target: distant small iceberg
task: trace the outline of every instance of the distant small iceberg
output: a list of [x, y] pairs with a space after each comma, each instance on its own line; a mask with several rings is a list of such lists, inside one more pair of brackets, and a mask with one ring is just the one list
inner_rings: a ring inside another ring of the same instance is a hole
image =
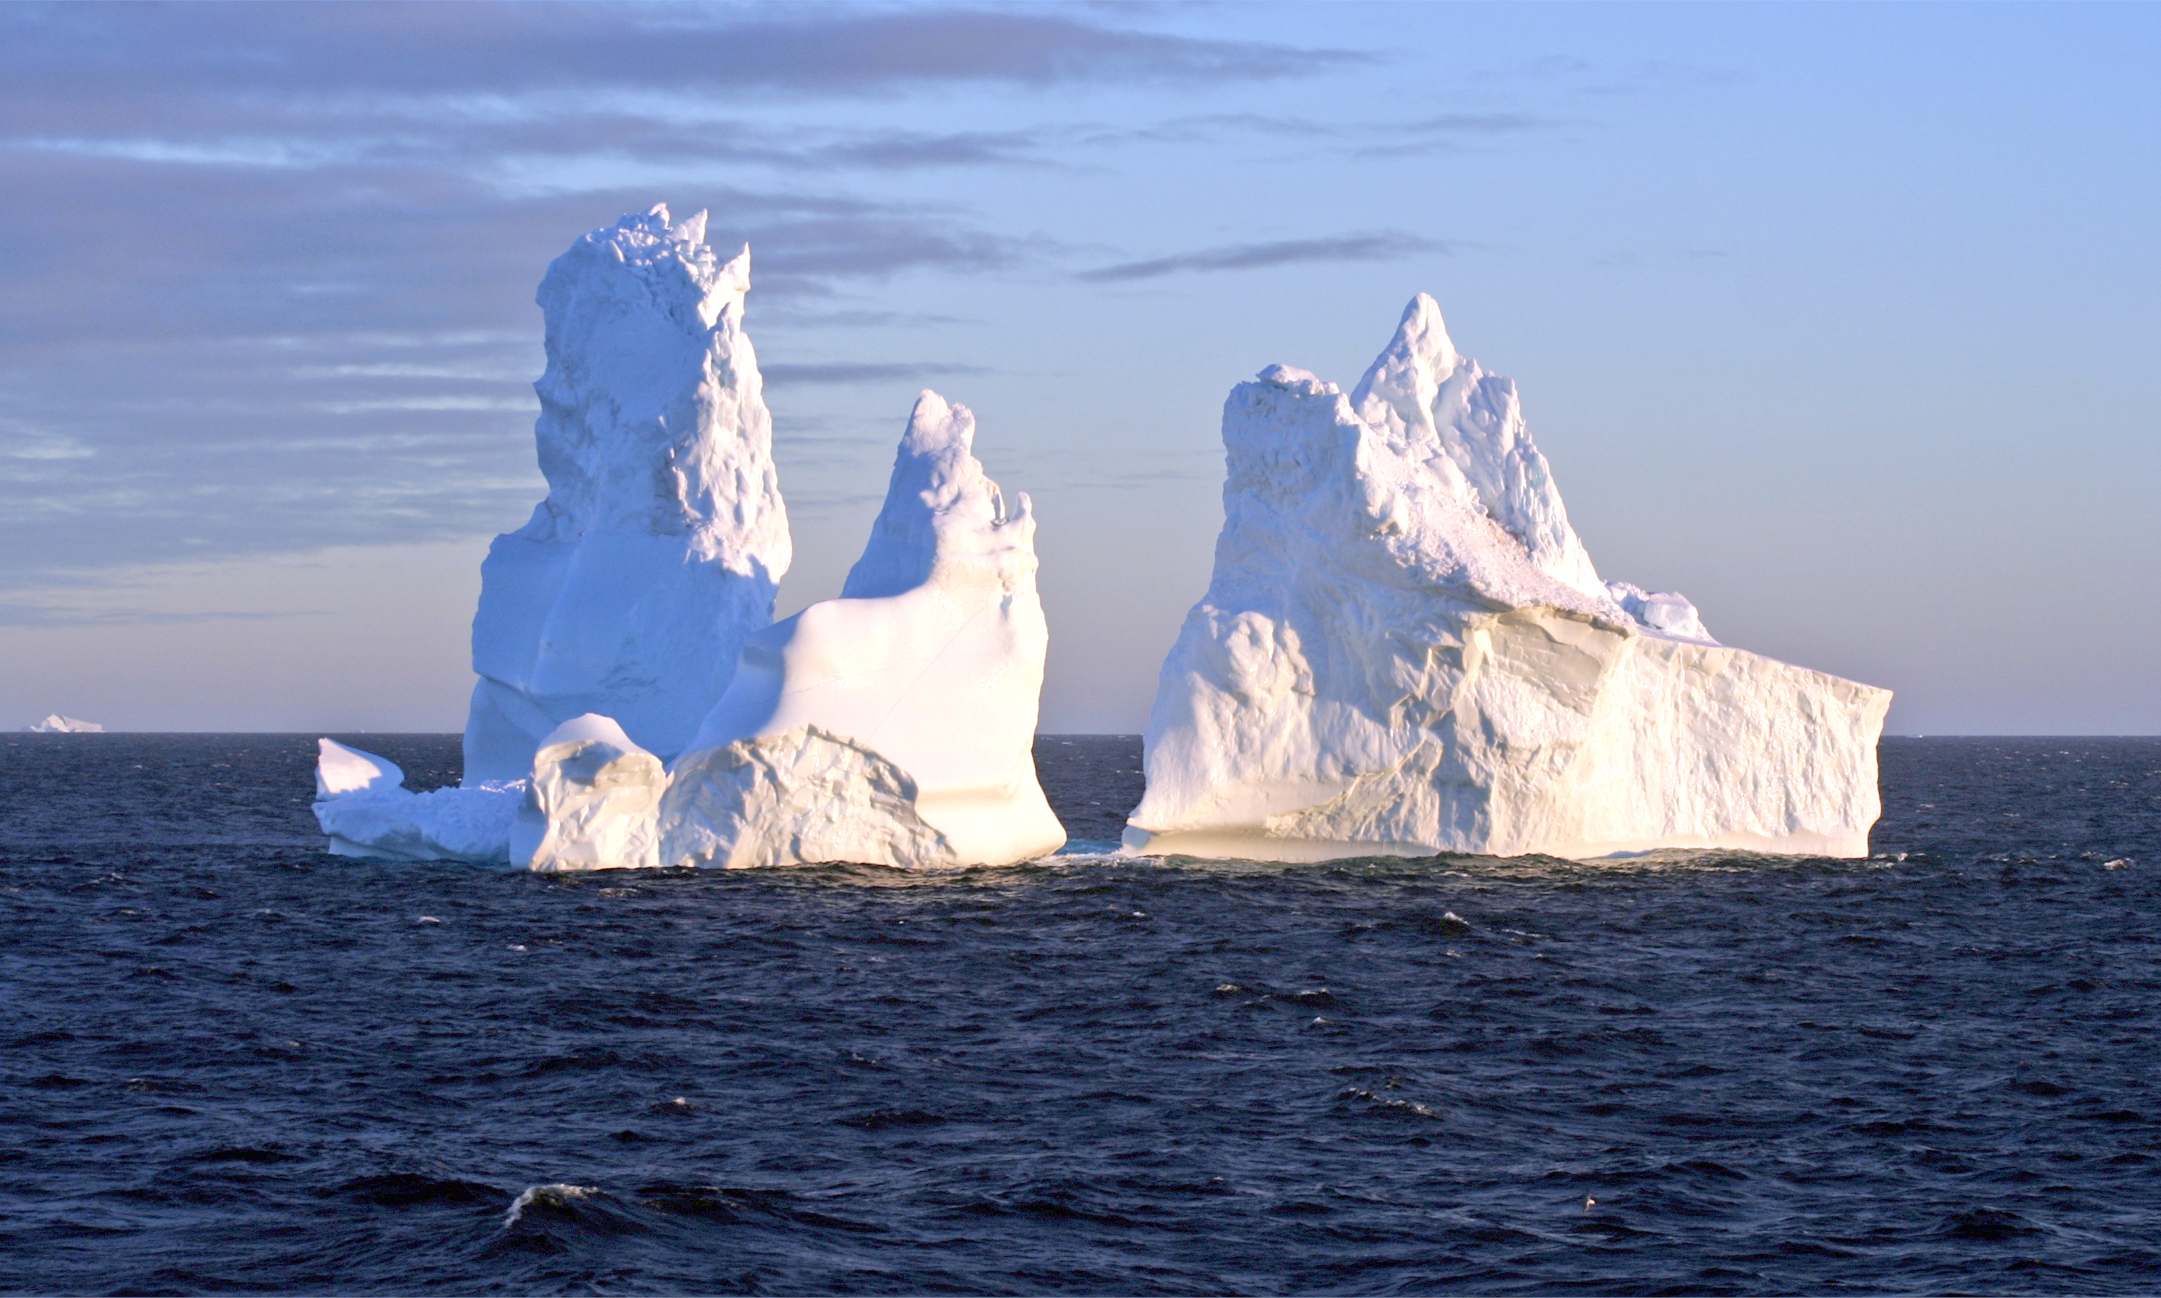
[[104, 733], [105, 726], [97, 723], [51, 713], [38, 723], [22, 727], [22, 733]]

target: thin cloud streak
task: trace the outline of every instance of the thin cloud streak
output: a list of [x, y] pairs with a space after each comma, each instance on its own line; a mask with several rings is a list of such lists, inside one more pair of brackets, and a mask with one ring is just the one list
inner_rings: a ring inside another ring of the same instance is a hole
[[332, 103], [341, 97], [521, 95], [668, 85], [709, 94], [775, 93], [864, 96], [931, 84], [1206, 83], [1300, 77], [1373, 60], [1360, 52], [1186, 37], [1097, 25], [1060, 14], [953, 8], [893, 12], [764, 10], [788, 16], [741, 19], [739, 9], [690, 9], [588, 4], [199, 4], [184, 6], [10, 6], [0, 12], [0, 72], [16, 89], [0, 127], [36, 131], [63, 124], [105, 126], [142, 120], [132, 109], [146, 94], [228, 104], [270, 94]]
[[1352, 156], [1406, 152], [1429, 152], [1470, 147], [1464, 141], [1533, 133], [1562, 125], [1559, 121], [1518, 112], [1444, 113], [1406, 122], [1388, 121], [1325, 122], [1310, 119], [1248, 113], [1191, 115], [1136, 128], [1078, 128], [1074, 142], [1090, 146], [1118, 146], [1135, 143], [1180, 145], [1213, 144], [1235, 136], [1281, 141], [1340, 141], [1350, 144], [1368, 140]]
[[[650, 206], [657, 194], [643, 187], [508, 199], [467, 178], [433, 170], [334, 169], [298, 172], [132, 163], [70, 155], [0, 157], [14, 186], [0, 217], [0, 368], [112, 333], [115, 320], [129, 323], [117, 344], [236, 335], [301, 337], [352, 330], [356, 322], [423, 333], [490, 324], [507, 331], [532, 330], [530, 301], [538, 273], [578, 232]], [[838, 280], [876, 280], [916, 268], [984, 272], [1014, 266], [1045, 251], [1026, 240], [989, 233], [953, 213], [915, 205], [700, 185], [664, 194], [683, 209], [712, 209], [714, 246], [753, 245], [760, 300], [824, 296]]]
[[986, 372], [983, 367], [961, 364], [927, 363], [763, 363], [760, 372], [767, 383], [779, 385], [848, 385], [913, 380], [917, 378], [980, 374]]
[[575, 106], [557, 106], [527, 122], [468, 122], [449, 112], [423, 122], [306, 115], [260, 120], [244, 130], [193, 138], [162, 125], [163, 134], [99, 135], [26, 135], [0, 141], [0, 149], [156, 164], [291, 170], [360, 166], [461, 168], [512, 157], [534, 166], [540, 159], [597, 158], [617, 166], [631, 162], [664, 164], [721, 163], [798, 173], [874, 172], [997, 166], [1044, 166], [1042, 132], [794, 131], [722, 120], [697, 120], [608, 112], [579, 112]]
[[1193, 251], [1160, 258], [1121, 263], [1080, 273], [1077, 278], [1089, 283], [1122, 283], [1156, 278], [1183, 272], [1216, 272], [1260, 269], [1301, 263], [1398, 260], [1422, 253], [1449, 252], [1452, 245], [1403, 232], [1381, 232], [1335, 237], [1233, 245]]
[[326, 610], [301, 609], [266, 612], [181, 612], [137, 609], [73, 609], [30, 604], [0, 602], [0, 627], [19, 628], [39, 628], [185, 624], [211, 622], [258, 622], [325, 615]]

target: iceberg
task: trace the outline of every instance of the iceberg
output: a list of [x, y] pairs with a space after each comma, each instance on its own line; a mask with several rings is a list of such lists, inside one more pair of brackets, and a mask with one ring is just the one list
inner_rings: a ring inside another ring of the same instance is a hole
[[910, 868], [1015, 863], [1054, 853], [1066, 839], [1038, 784], [1031, 753], [1048, 633], [1035, 585], [1034, 518], [1025, 493], [1010, 508], [973, 453], [974, 415], [927, 390], [917, 402], [900, 445], [886, 500], [840, 595], [746, 637], [726, 692], [703, 718], [687, 750], [668, 764], [606, 715], [572, 718], [542, 740], [528, 800], [513, 832], [513, 858], [539, 871], [654, 866], [754, 867], [850, 861]]
[[771, 624], [776, 589], [791, 559], [789, 529], [772, 456], [772, 430], [755, 353], [742, 321], [750, 267], [749, 248], [724, 263], [705, 242], [705, 212], [678, 223], [659, 205], [584, 236], [550, 265], [536, 295], [545, 317], [546, 369], [535, 385], [542, 407], [534, 438], [548, 493], [522, 528], [496, 538], [485, 561], [471, 642], [476, 683], [464, 736], [462, 786], [423, 794], [320, 775], [316, 813], [336, 852], [410, 859], [509, 860], [509, 831], [543, 740], [574, 717], [603, 713], [644, 751], [675, 756], [727, 688], [744, 637]]
[[98, 723], [86, 721], [57, 714], [49, 714], [40, 722], [22, 727], [23, 733], [103, 733], [105, 727]]
[[1524, 422], [1515, 384], [1458, 355], [1432, 297], [1415, 297], [1389, 344], [1351, 394], [1293, 367], [1274, 365], [1232, 391], [1223, 414], [1225, 520], [1207, 593], [1191, 610], [1163, 666], [1144, 742], [1145, 792], [1124, 833], [1128, 851], [1289, 861], [1446, 852], [1586, 858], [1667, 848], [1720, 848], [1862, 857], [1880, 807], [1875, 753], [1890, 693], [1718, 644], [1683, 596], [1600, 579]]

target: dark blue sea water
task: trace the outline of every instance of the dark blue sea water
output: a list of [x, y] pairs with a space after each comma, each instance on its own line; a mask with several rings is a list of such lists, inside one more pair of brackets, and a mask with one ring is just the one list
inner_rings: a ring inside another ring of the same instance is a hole
[[[376, 864], [322, 856], [308, 809], [312, 736], [103, 736], [0, 739], [0, 1287], [15, 1291], [1483, 1292], [1498, 1293], [2146, 1292], [2161, 1281], [2161, 740], [1887, 740], [1876, 858], [1836, 862], [1718, 854], [1615, 865], [1451, 857], [1298, 867], [1094, 860], [923, 877], [866, 869], [545, 877], [469, 867]], [[1044, 782], [1076, 837], [1109, 839], [1138, 791], [1137, 740], [1042, 740]], [[455, 776], [456, 738], [353, 736], [428, 784]]]

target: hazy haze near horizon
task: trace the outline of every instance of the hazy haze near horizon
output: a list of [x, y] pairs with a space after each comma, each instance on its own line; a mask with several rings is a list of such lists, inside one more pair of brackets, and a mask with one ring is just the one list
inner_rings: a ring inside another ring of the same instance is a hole
[[121, 729], [458, 730], [471, 681], [465, 638], [487, 539], [519, 525], [545, 490], [532, 459], [541, 272], [578, 234], [657, 201], [711, 212], [714, 244], [753, 243], [749, 328], [765, 369], [797, 554], [779, 611], [835, 595], [869, 528], [910, 403], [923, 385], [974, 408], [992, 476], [1035, 499], [1052, 642], [1043, 730], [1138, 731], [1179, 618], [1205, 587], [1220, 513], [1219, 407], [1230, 385], [1279, 360], [1352, 384], [1417, 290], [1435, 294], [1464, 353], [1519, 381], [1527, 416], [1602, 576], [1686, 593], [1724, 642], [1897, 690], [1891, 732], [2161, 732], [2161, 532], [2150, 504], [2161, 484], [2158, 12], [2150, 7], [1101, 6], [1097, 7], [474, 6], [12, 6], [0, 12], [0, 729], [57, 711]]

